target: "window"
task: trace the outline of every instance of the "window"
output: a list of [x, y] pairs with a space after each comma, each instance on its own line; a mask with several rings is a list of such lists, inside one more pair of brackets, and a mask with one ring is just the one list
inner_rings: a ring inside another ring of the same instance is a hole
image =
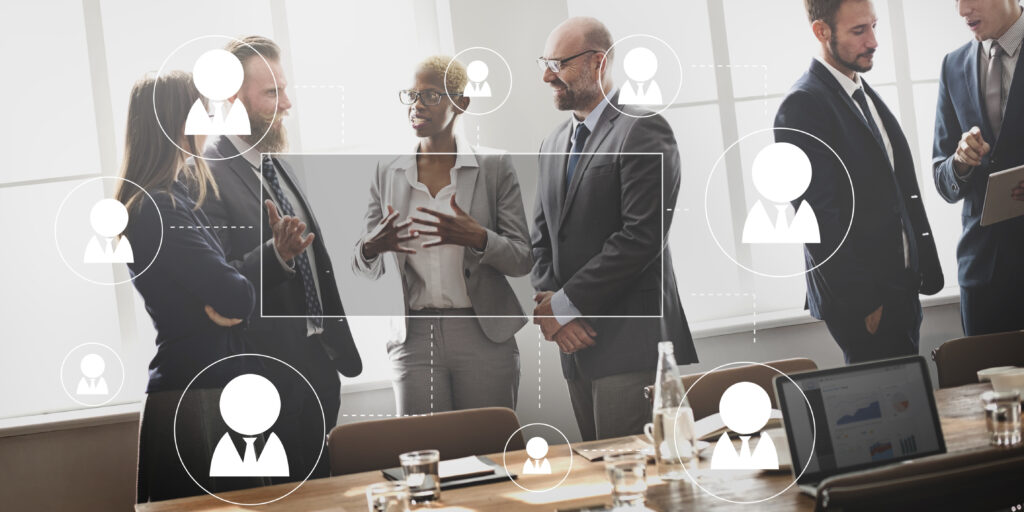
[[[681, 100], [663, 113], [674, 129], [683, 157], [683, 179], [670, 240], [681, 293], [690, 323], [715, 322], [750, 315], [756, 296], [756, 313], [794, 314], [803, 308], [805, 290], [804, 277], [765, 278], [740, 269], [715, 247], [704, 219], [704, 191], [709, 173], [720, 152], [738, 139], [757, 130], [771, 127], [780, 101], [819, 51], [801, 2], [765, 2], [761, 0], [712, 0], [692, 2], [654, 2], [650, 9], [659, 16], [638, 16], [634, 6], [609, 0], [598, 2], [569, 1], [569, 15], [590, 15], [604, 21], [617, 39], [638, 32], [662, 37], [675, 47], [683, 61], [686, 80]], [[946, 293], [956, 293], [955, 243], [960, 231], [959, 206], [946, 205], [935, 191], [931, 176], [931, 151], [937, 77], [942, 56], [970, 39], [952, 7], [942, 17], [935, 14], [934, 2], [926, 0], [875, 0], [879, 45], [874, 69], [865, 76], [900, 120], [913, 148], [921, 149], [915, 155], [922, 194], [937, 241], [947, 285]], [[747, 181], [746, 186], [730, 188], [731, 201], [746, 204], [758, 196]], [[802, 248], [794, 247], [791, 257], [795, 273], [803, 270]], [[733, 207], [732, 226], [738, 233], [744, 220], [735, 218], [740, 208]], [[714, 80], [721, 68], [728, 68], [728, 81]], [[749, 168], [753, 155], [742, 154], [743, 168]], [[727, 216], [730, 205], [709, 205]]]

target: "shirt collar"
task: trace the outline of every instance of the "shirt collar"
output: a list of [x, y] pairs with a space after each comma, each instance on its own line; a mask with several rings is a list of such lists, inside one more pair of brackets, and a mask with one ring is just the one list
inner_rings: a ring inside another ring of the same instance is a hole
[[831, 65], [820, 56], [816, 56], [815, 58], [824, 65], [827, 70], [833, 75], [847, 94], [852, 97], [856, 91], [862, 89], [863, 82], [860, 77], [859, 73], [855, 73], [855, 79], [852, 80], [847, 76]]
[[[455, 179], [455, 171], [464, 168], [472, 168], [479, 167], [478, 161], [474, 150], [468, 141], [459, 133], [455, 133], [456, 153], [456, 160], [452, 170], [453, 184]], [[404, 171], [411, 184], [418, 182], [416, 159], [418, 151], [418, 142], [411, 154], [404, 155], [396, 160], [390, 167], [396, 171]]]
[[238, 152], [248, 163], [258, 170], [261, 168], [260, 153], [251, 148], [253, 147], [236, 135], [226, 135], [226, 137], [234, 146]]
[[[581, 123], [586, 126], [590, 133], [593, 133], [600, 118], [603, 112], [609, 104], [611, 99], [617, 92], [617, 88], [613, 88], [603, 99], [590, 113]], [[571, 128], [570, 139], [574, 140], [577, 127], [581, 122], [576, 117], [574, 113], [570, 113], [571, 123]]]
[[[1022, 40], [1024, 40], [1024, 15], [1018, 15], [1017, 19], [1011, 27], [997, 40], [1000, 46], [1009, 57], [1015, 57], [1021, 46]], [[986, 56], [990, 55], [991, 47], [994, 39], [989, 39], [982, 42], [984, 50]]]

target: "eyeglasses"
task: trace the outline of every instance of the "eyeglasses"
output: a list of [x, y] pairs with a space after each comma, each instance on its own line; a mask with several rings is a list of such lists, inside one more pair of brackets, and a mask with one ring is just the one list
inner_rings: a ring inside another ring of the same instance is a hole
[[583, 55], [591, 53], [601, 53], [601, 50], [587, 50], [566, 58], [558, 59], [549, 59], [542, 57], [537, 58], [537, 63], [541, 71], [550, 70], [554, 73], [559, 73], [562, 69], [562, 68], [566, 63]]
[[463, 94], [457, 93], [442, 93], [432, 90], [417, 91], [417, 90], [408, 89], [399, 91], [399, 98], [401, 103], [405, 105], [414, 105], [417, 101], [422, 100], [423, 104], [429, 106], [433, 106], [439, 104], [442, 96], [455, 97], [463, 96]]

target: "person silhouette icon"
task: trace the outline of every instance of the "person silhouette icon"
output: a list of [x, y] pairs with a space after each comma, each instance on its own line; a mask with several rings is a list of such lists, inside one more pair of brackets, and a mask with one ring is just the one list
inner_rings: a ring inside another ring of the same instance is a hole
[[527, 442], [526, 451], [529, 458], [524, 463], [522, 473], [526, 475], [548, 475], [552, 474], [550, 463], [546, 458], [549, 450], [549, 446], [546, 440], [541, 437], [533, 437]]
[[804, 199], [796, 210], [792, 222], [787, 222], [787, 213], [791, 203], [806, 191], [811, 182], [812, 170], [809, 158], [799, 147], [788, 143], [773, 143], [760, 151], [754, 159], [751, 176], [754, 186], [759, 194], [773, 203], [777, 211], [774, 223], [761, 200], [757, 200], [747, 215], [742, 234], [742, 242], [749, 244], [820, 244], [820, 233], [817, 218], [811, 206]]
[[661, 90], [657, 82], [654, 78], [658, 68], [658, 60], [656, 54], [646, 47], [638, 47], [630, 50], [623, 59], [623, 67], [628, 79], [623, 85], [619, 95], [618, 103], [624, 105], [661, 105], [663, 102]]
[[243, 436], [244, 453], [240, 455], [228, 432], [223, 435], [215, 448], [211, 461], [210, 477], [289, 477], [289, 466], [285, 449], [277, 435], [271, 432], [266, 437], [266, 441], [261, 452], [257, 454], [255, 444], [258, 435], [268, 432], [278, 419], [281, 408], [280, 396], [276, 387], [265, 377], [255, 374], [245, 374], [234, 378], [225, 386], [221, 394], [219, 403], [221, 415], [228, 427]]
[[83, 259], [85, 263], [134, 263], [134, 257], [131, 245], [126, 237], [118, 237], [127, 226], [129, 218], [128, 212], [125, 206], [115, 199], [107, 198], [96, 202], [90, 212], [90, 224], [99, 238], [95, 235], [91, 237], [86, 247]]
[[80, 363], [80, 367], [83, 377], [79, 380], [76, 391], [76, 395], [82, 395], [105, 396], [109, 394], [108, 386], [103, 374], [105, 370], [105, 361], [99, 354], [91, 353], [84, 356]]
[[240, 99], [229, 101], [240, 90], [244, 77], [244, 70], [240, 61], [231, 53], [222, 49], [215, 49], [206, 52], [197, 59], [193, 69], [193, 77], [195, 85], [201, 95], [209, 101], [209, 112], [200, 97], [193, 104], [186, 119], [184, 135], [251, 135], [251, 126], [246, 108]]
[[732, 385], [722, 394], [719, 410], [724, 426], [740, 435], [741, 446], [738, 454], [727, 432], [723, 432], [716, 444], [712, 455], [711, 470], [749, 469], [760, 470], [773, 469], [777, 470], [779, 466], [777, 449], [767, 432], [762, 432], [752, 454], [749, 442], [751, 434], [763, 430], [771, 415], [771, 401], [766, 391], [760, 386], [751, 382], [743, 381]]
[[466, 67], [468, 82], [464, 91], [463, 95], [467, 97], [492, 97], [491, 87], [486, 81], [489, 74], [489, 68], [487, 64], [480, 60], [473, 60]]

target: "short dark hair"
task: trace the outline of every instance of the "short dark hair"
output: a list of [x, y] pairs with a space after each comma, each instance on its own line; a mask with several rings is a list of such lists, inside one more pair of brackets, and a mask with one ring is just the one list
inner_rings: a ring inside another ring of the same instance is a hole
[[244, 65], [248, 59], [257, 56], [261, 56], [265, 59], [270, 60], [279, 60], [280, 56], [280, 47], [271, 39], [261, 36], [254, 35], [231, 41], [225, 46], [225, 50], [231, 53]]
[[830, 27], [835, 27], [836, 16], [842, 4], [846, 0], [804, 0], [805, 7], [807, 12], [808, 18], [811, 23], [818, 20], [825, 22]]

